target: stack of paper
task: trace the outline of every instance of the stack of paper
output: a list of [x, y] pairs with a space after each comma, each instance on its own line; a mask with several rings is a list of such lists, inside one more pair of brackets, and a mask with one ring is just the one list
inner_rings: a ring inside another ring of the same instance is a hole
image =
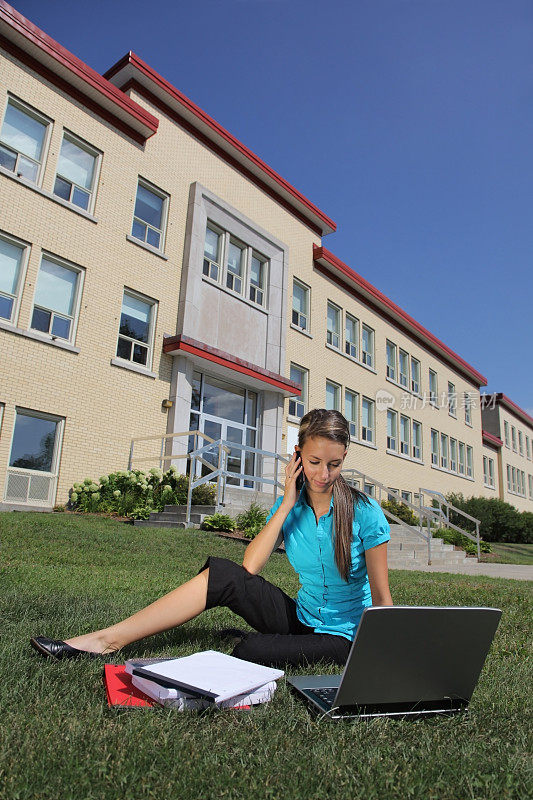
[[271, 699], [276, 688], [276, 680], [284, 675], [283, 671], [262, 666], [214, 651], [205, 651], [182, 658], [159, 660], [131, 660], [126, 663], [126, 672], [132, 676], [133, 685], [160, 704], [182, 710], [186, 708], [200, 709], [215, 705], [222, 708], [236, 708], [265, 702]]

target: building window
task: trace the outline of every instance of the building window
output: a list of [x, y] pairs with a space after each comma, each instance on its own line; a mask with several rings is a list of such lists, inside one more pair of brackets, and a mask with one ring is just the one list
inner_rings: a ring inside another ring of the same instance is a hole
[[0, 318], [12, 323], [16, 320], [23, 274], [27, 252], [27, 247], [10, 237], [0, 235]]
[[396, 381], [396, 368], [397, 352], [397, 348], [395, 344], [387, 340], [386, 345], [386, 349], [387, 365], [386, 370], [387, 378], [393, 381]]
[[529, 489], [529, 498], [532, 499], [533, 499], [533, 475], [529, 474], [531, 475], [528, 475]]
[[504, 433], [505, 445], [508, 449], [510, 446], [510, 442], [509, 423], [506, 421], [504, 421]]
[[31, 329], [48, 334], [53, 338], [58, 338], [70, 341], [74, 340], [75, 330], [83, 273], [80, 269], [48, 256], [43, 256], [40, 267], [35, 294], [31, 323]]
[[523, 435], [522, 431], [519, 431], [518, 434], [519, 452], [521, 456], [524, 456], [524, 444]]
[[420, 390], [420, 363], [417, 359], [411, 358], [411, 391], [416, 394], [419, 394]]
[[429, 393], [430, 395], [429, 400], [432, 405], [437, 406], [438, 389], [437, 378], [437, 373], [433, 370], [429, 368]]
[[266, 261], [253, 252], [251, 257], [250, 276], [249, 299], [258, 305], [263, 306], [266, 281], [266, 273], [267, 265]]
[[374, 401], [373, 401], [363, 396], [362, 403], [362, 426], [361, 437], [363, 441], [374, 442], [375, 438], [374, 425], [375, 414], [374, 407]]
[[226, 287], [242, 295], [245, 258], [245, 246], [235, 240], [230, 239], [228, 250], [228, 255], [226, 281]]
[[411, 503], [412, 494], [411, 492], [406, 490], [402, 490], [401, 492], [401, 496], [402, 500], [407, 501], [405, 502]]
[[495, 486], [494, 465], [494, 460], [492, 459], [488, 459], [489, 473], [489, 485], [494, 488]]
[[348, 422], [351, 436], [357, 439], [358, 435], [358, 411], [359, 395], [347, 389], [345, 391], [345, 401], [344, 414]]
[[389, 409], [387, 412], [387, 449], [395, 451], [397, 450], [397, 412]]
[[400, 349], [399, 352], [399, 383], [406, 388], [408, 387], [408, 383], [409, 377], [408, 372], [409, 366], [409, 358], [408, 354], [404, 351]]
[[404, 455], [409, 455], [410, 449], [410, 421], [408, 417], [401, 415], [400, 418], [400, 452]]
[[372, 368], [374, 364], [374, 331], [368, 326], [363, 324], [362, 329], [362, 362]]
[[457, 413], [456, 411], [457, 405], [455, 385], [451, 382], [448, 382], [448, 412], [450, 416], [456, 417]]
[[413, 420], [412, 427], [412, 455], [414, 459], [421, 460], [422, 458], [422, 423]]
[[472, 398], [469, 392], [465, 392], [464, 395], [465, 422], [465, 424], [472, 426]]
[[513, 426], [511, 426], [511, 432], [512, 448], [514, 452], [517, 452], [517, 445], [516, 428]]
[[506, 469], [507, 477], [507, 487], [509, 492], [513, 491], [512, 490], [512, 486], [511, 469], [510, 465], [507, 465]]
[[454, 438], [450, 438], [450, 470], [456, 473], [457, 469], [457, 442]]
[[43, 164], [44, 154], [51, 125], [51, 120], [23, 103], [13, 98], [9, 98], [0, 135], [0, 165], [17, 175], [35, 183], [39, 182]]
[[340, 347], [340, 325], [341, 309], [329, 302], [327, 303], [327, 343], [333, 347], [338, 348]]
[[221, 273], [223, 254], [223, 234], [208, 225], [206, 231], [204, 247], [203, 274], [218, 282]]
[[87, 211], [92, 209], [99, 157], [99, 153], [93, 148], [82, 142], [72, 135], [65, 132], [58, 161], [54, 190], [54, 194], [71, 203]]
[[346, 315], [345, 334], [345, 351], [347, 355], [356, 359], [358, 358], [358, 320], [354, 317], [347, 313]]
[[331, 410], [340, 410], [340, 387], [336, 384], [330, 381], [326, 381], [326, 396], [325, 405], [326, 409]]
[[449, 468], [448, 467], [448, 436], [441, 433], [440, 440], [440, 466], [445, 469]]
[[459, 474], [464, 475], [465, 473], [465, 446], [463, 442], [459, 442], [458, 447], [458, 468]]
[[483, 466], [484, 484], [489, 487], [494, 488], [495, 483], [494, 480], [494, 461], [486, 456], [483, 456]]
[[300, 385], [301, 387], [301, 395], [289, 398], [289, 415], [300, 418], [305, 415], [307, 407], [308, 385], [308, 370], [291, 363], [290, 368], [290, 380]]
[[151, 356], [157, 303], [155, 301], [138, 294], [125, 290], [123, 298], [116, 355], [120, 358], [149, 368], [151, 363]]
[[526, 441], [526, 456], [528, 460], [531, 460], [531, 445], [530, 438], [526, 435], [525, 439]]
[[468, 477], [473, 477], [473, 451], [472, 447], [467, 445], [466, 448], [466, 457], [467, 469], [466, 473]]
[[366, 483], [365, 481], [364, 486], [364, 493], [371, 497], [374, 497], [375, 493], [375, 486], [374, 484]]
[[309, 287], [294, 278], [293, 283], [292, 323], [297, 327], [305, 331], [309, 331], [309, 317], [310, 301], [309, 303], [310, 292]]
[[16, 409], [16, 414], [4, 498], [5, 502], [40, 505], [53, 505], [63, 423], [61, 418], [24, 409]]
[[142, 179], [139, 179], [131, 235], [137, 239], [159, 250], [163, 250], [168, 201], [168, 195]]
[[438, 466], [439, 462], [439, 435], [437, 431], [432, 429], [431, 432], [431, 461], [432, 465]]

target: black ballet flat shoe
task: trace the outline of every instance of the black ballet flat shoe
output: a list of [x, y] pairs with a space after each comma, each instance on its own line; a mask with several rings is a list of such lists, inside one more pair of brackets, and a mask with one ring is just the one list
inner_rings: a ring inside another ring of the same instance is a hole
[[74, 648], [63, 641], [50, 639], [46, 637], [39, 636], [30, 638], [30, 645], [41, 655], [45, 657], [55, 658], [56, 660], [73, 659], [85, 657], [96, 659], [101, 659], [105, 657], [100, 654], [81, 650]]

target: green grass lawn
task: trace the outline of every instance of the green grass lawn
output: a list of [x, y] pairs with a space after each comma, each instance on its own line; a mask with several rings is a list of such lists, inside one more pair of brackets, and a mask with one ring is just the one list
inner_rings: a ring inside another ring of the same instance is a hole
[[503, 543], [491, 543], [493, 553], [482, 555], [482, 561], [490, 562], [527, 565], [533, 565], [533, 544]]
[[[280, 798], [310, 800], [420, 798], [425, 800], [526, 798], [531, 788], [531, 664], [528, 660], [532, 613], [532, 583], [470, 576], [393, 571], [390, 577], [395, 603], [499, 606], [505, 611], [467, 716], [420, 721], [316, 722], [281, 680], [273, 702], [249, 711], [215, 711], [202, 716], [162, 709], [142, 709], [114, 712], [107, 709], [102, 682], [102, 664], [93, 661], [53, 662], [41, 658], [28, 647], [29, 636], [38, 634], [62, 638], [111, 623], [131, 613], [197, 572], [209, 554], [241, 560], [243, 545], [203, 532], [135, 528], [110, 519], [56, 514], [2, 513], [0, 519], [1, 592], [0, 681], [0, 796], [2, 800], [139, 799]], [[127, 647], [123, 656], [182, 655], [209, 648], [228, 651], [217, 638], [216, 630], [241, 622], [226, 609], [214, 609], [180, 628]], [[292, 594], [298, 584], [284, 555], [274, 554], [262, 574]], [[327, 665], [314, 671], [336, 671]]]

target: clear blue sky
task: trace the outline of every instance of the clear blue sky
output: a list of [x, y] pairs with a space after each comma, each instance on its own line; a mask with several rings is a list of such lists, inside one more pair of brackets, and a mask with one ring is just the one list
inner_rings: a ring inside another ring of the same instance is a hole
[[131, 49], [233, 133], [337, 222], [338, 232], [323, 239], [326, 247], [372, 282], [489, 379], [488, 391], [502, 391], [533, 416], [532, 337], [533, 277], [532, 163], [533, 143], [533, 0], [151, 0], [93, 0], [89, 3], [61, 0], [13, 0], [14, 7], [100, 73]]

